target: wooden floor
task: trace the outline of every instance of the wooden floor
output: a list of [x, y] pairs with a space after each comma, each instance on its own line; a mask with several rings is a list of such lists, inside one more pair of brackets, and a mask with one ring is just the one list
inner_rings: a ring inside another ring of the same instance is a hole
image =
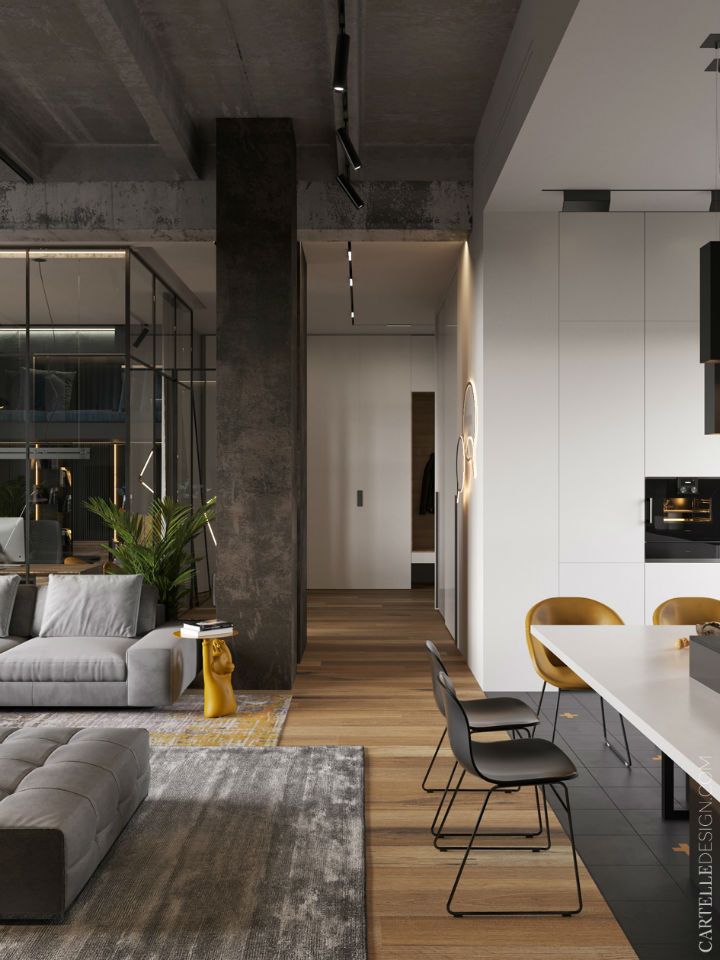
[[[428, 830], [437, 799], [420, 791], [421, 776], [443, 727], [432, 697], [424, 640], [432, 638], [442, 650], [462, 695], [478, 694], [477, 686], [433, 609], [430, 591], [332, 592], [312, 592], [309, 601], [309, 639], [281, 744], [359, 744], [365, 746], [369, 955], [372, 960], [407, 960], [479, 958], [577, 960], [625, 960], [636, 956], [584, 867], [580, 872], [586, 909], [574, 918], [451, 918], [444, 909], [460, 855], [434, 850]], [[503, 909], [548, 908], [573, 904], [574, 886], [569, 844], [551, 812], [554, 845], [549, 853], [515, 852], [477, 853], [470, 861], [461, 888], [460, 906]], [[525, 789], [515, 796], [500, 796], [489, 809], [488, 823], [505, 830], [532, 823], [532, 795]], [[465, 827], [477, 811], [477, 798], [463, 797], [454, 826]]]

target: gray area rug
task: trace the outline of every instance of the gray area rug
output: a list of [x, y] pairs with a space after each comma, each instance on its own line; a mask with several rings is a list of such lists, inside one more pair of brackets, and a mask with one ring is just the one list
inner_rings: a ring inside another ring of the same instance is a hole
[[5, 960], [364, 960], [366, 956], [364, 825], [364, 764], [362, 747], [169, 748], [152, 751], [151, 793], [60, 925], [0, 925], [0, 956]]

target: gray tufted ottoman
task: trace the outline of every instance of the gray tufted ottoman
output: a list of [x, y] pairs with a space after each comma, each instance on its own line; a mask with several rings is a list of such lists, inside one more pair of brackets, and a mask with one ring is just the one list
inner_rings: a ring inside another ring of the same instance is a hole
[[0, 920], [35, 919], [61, 919], [148, 792], [150, 775], [148, 732], [142, 729], [31, 727], [20, 728], [0, 727]]

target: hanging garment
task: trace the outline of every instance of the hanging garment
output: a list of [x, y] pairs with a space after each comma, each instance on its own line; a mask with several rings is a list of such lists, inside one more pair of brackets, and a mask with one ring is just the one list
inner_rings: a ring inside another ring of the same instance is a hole
[[434, 453], [431, 453], [424, 469], [421, 487], [419, 510], [419, 515], [434, 514], [435, 500], [435, 482], [434, 459]]

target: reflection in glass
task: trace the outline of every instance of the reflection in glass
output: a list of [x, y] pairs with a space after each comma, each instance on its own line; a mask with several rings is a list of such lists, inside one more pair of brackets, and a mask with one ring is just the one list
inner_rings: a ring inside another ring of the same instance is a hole
[[[132, 512], [146, 513], [154, 496], [169, 496], [197, 508], [210, 496], [205, 481], [206, 444], [202, 433], [208, 426], [204, 371], [197, 369], [203, 351], [193, 327], [193, 311], [130, 250], [63, 250], [6, 250], [0, 254], [0, 284], [4, 293], [0, 311], [0, 573], [17, 570], [31, 579], [43, 579], [51, 572], [99, 572], [107, 558], [112, 532], [84, 506], [89, 497], [101, 496]], [[204, 564], [193, 590], [193, 602], [209, 587], [208, 567]]]

